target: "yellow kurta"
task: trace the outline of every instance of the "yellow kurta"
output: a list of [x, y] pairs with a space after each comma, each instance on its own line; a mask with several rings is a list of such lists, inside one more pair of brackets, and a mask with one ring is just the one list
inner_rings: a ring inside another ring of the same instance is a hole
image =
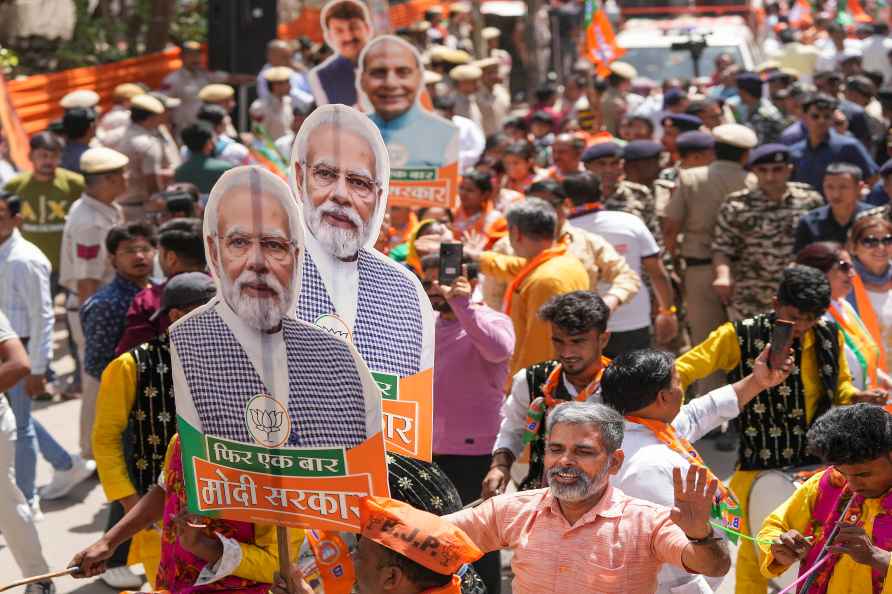
[[[775, 540], [781, 534], [790, 530], [796, 530], [804, 535], [812, 519], [812, 510], [817, 497], [820, 478], [825, 473], [821, 472], [807, 480], [795, 493], [766, 518], [758, 534], [758, 539]], [[869, 566], [857, 563], [849, 555], [843, 555], [836, 563], [828, 585], [827, 594], [868, 594], [872, 592], [871, 570]], [[865, 499], [862, 510], [862, 518], [864, 529], [871, 538], [874, 520], [881, 510], [881, 498]], [[786, 568], [775, 561], [770, 551], [770, 546], [759, 544], [762, 554], [760, 569], [763, 575], [773, 577], [781, 574]], [[892, 594], [892, 581], [889, 569], [887, 573], [882, 594]]]
[[[510, 378], [519, 370], [533, 364], [554, 358], [549, 324], [538, 317], [539, 308], [554, 296], [578, 290], [589, 290], [589, 277], [581, 262], [573, 255], [565, 254], [544, 262], [526, 277], [513, 297], [510, 316], [515, 330], [516, 346], [511, 362]], [[480, 270], [482, 274], [509, 283], [527, 262], [524, 258], [485, 251], [480, 258]]]
[[[687, 389], [690, 384], [717, 371], [728, 372], [739, 365], [741, 357], [740, 345], [733, 324], [729, 322], [724, 324], [712, 332], [707, 339], [677, 359], [675, 364], [683, 389]], [[814, 332], [808, 331], [802, 339], [801, 378], [805, 400], [806, 423], [810, 424], [814, 417], [823, 389], [817, 367]], [[736, 594], [766, 594], [768, 581], [760, 572], [754, 547], [748, 542], [740, 542], [735, 572]], [[736, 470], [729, 483], [729, 487], [737, 496], [742, 513], [742, 532], [751, 534], [746, 514], [751, 487], [759, 471]], [[833, 400], [834, 404], [849, 404], [858, 390], [854, 384], [845, 358], [844, 339], [842, 333], [838, 333], [839, 344], [839, 377]]]
[[[130, 412], [135, 403], [137, 379], [136, 361], [130, 353], [124, 353], [109, 364], [102, 375], [96, 408], [96, 420], [92, 434], [94, 454], [102, 486], [108, 501], [120, 500], [138, 492], [129, 477], [124, 455], [123, 440], [127, 428]], [[242, 543], [242, 562], [233, 574], [241, 577], [271, 584], [273, 572], [278, 570], [278, 558], [275, 526], [257, 524], [255, 544], [250, 545]], [[142, 530], [133, 538], [128, 559], [129, 564], [142, 563], [153, 588], [160, 559], [161, 535], [158, 529]], [[303, 530], [289, 530], [291, 544], [290, 553], [296, 556], [303, 539]]]

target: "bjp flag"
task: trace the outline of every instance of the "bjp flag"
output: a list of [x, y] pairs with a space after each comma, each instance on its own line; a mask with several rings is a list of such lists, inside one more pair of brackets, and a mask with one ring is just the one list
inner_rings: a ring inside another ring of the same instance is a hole
[[614, 31], [604, 10], [596, 6], [597, 0], [585, 0], [584, 29], [585, 33], [583, 53], [584, 57], [593, 63], [596, 67], [598, 75], [603, 77], [609, 74], [609, 64], [623, 55], [627, 51], [617, 45]]

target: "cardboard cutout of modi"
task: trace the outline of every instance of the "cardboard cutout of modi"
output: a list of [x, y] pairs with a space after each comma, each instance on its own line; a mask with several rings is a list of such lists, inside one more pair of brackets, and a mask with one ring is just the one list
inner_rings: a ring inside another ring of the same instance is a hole
[[173, 378], [190, 511], [247, 521], [348, 530], [358, 527], [358, 501], [363, 494], [388, 492], [384, 455], [380, 390], [355, 348], [314, 325], [293, 318], [299, 295], [304, 242], [301, 215], [286, 184], [273, 173], [253, 165], [227, 171], [213, 187], [205, 212], [204, 237], [207, 259], [218, 289], [216, 298], [179, 320], [170, 330]]
[[433, 206], [452, 208], [457, 197], [459, 151], [459, 129], [454, 123], [424, 109], [420, 100], [424, 85], [424, 69], [421, 57], [416, 48], [404, 40], [392, 35], [384, 35], [375, 38], [366, 45], [359, 57], [359, 87], [361, 104], [370, 109], [369, 117], [381, 133], [390, 157], [390, 203], [408, 206]]
[[434, 313], [418, 278], [410, 271], [372, 248], [382, 224], [387, 205], [389, 164], [388, 153], [378, 130], [367, 116], [345, 105], [328, 105], [317, 109], [305, 120], [293, 144], [289, 173], [290, 186], [303, 211], [306, 245], [297, 318], [316, 324], [354, 344], [373, 373], [383, 393], [386, 449], [427, 461], [431, 460], [432, 384], [434, 353]]

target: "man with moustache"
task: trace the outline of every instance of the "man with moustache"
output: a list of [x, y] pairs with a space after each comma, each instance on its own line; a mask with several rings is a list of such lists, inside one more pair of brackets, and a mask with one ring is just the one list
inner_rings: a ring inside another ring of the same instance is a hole
[[356, 87], [356, 67], [358, 58], [366, 43], [372, 36], [371, 18], [365, 5], [356, 0], [332, 0], [323, 8], [320, 18], [326, 44], [334, 50], [334, 54], [310, 71], [308, 75], [310, 86], [317, 105], [335, 104], [356, 105], [358, 99]]
[[439, 168], [458, 159], [459, 128], [449, 121], [425, 111], [417, 101], [423, 80], [423, 66], [416, 50], [407, 42], [395, 36], [386, 35], [376, 38], [367, 45], [360, 57], [360, 87], [374, 109], [370, 117], [380, 131], [388, 150], [391, 168]]
[[725, 575], [731, 566], [728, 550], [722, 541], [714, 539], [709, 521], [717, 480], [709, 480], [705, 468], [691, 468], [683, 480], [680, 469], [673, 469], [674, 499], [672, 508], [629, 497], [608, 482], [622, 467], [623, 416], [602, 404], [575, 402], [559, 404], [547, 417], [547, 442], [544, 462], [548, 488], [496, 496], [475, 507], [445, 517], [464, 531], [483, 552], [506, 548], [513, 550], [512, 566], [515, 574], [511, 590], [517, 594], [542, 594], [576, 592], [623, 593], [654, 592], [661, 567], [672, 564], [691, 573], [715, 577]]
[[[287, 186], [275, 175], [257, 166], [246, 166], [226, 171], [212, 190], [205, 214], [204, 236], [210, 269], [218, 284], [218, 297], [177, 322], [170, 330], [171, 357], [178, 415], [194, 429], [244, 442], [297, 447], [356, 446], [382, 429], [378, 389], [358, 353], [344, 342], [313, 325], [291, 318], [299, 292], [303, 233], [299, 214]], [[286, 410], [291, 423], [270, 434], [247, 424], [246, 409]], [[259, 405], [257, 395], [267, 396]]]
[[378, 130], [368, 118], [354, 109], [339, 105], [320, 107], [307, 118], [294, 143], [291, 161], [291, 189], [302, 206], [307, 230], [301, 294], [297, 310], [297, 318], [319, 324], [334, 333], [351, 339], [372, 370], [405, 377], [433, 367], [434, 323], [429, 301], [418, 279], [409, 271], [372, 248], [385, 215], [389, 166], [387, 151]]

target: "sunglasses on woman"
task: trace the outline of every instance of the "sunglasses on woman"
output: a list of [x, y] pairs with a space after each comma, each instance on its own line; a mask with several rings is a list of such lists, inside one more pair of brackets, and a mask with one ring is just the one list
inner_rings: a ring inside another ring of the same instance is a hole
[[854, 268], [853, 264], [847, 261], [839, 260], [836, 265], [837, 269], [845, 274], [849, 274]]
[[892, 235], [887, 235], [882, 237], [876, 237], [870, 236], [861, 238], [858, 243], [866, 247], [870, 248], [874, 248], [880, 245], [884, 247], [888, 247], [892, 246]]

